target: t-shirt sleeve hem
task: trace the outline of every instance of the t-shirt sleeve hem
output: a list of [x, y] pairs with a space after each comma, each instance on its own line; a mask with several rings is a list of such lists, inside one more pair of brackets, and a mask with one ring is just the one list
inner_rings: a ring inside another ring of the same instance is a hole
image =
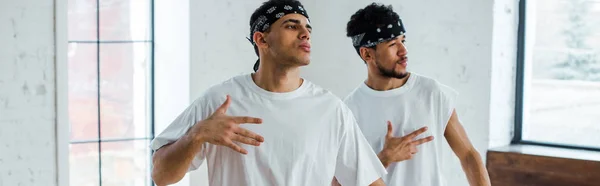
[[443, 85], [440, 84], [440, 92], [442, 97], [440, 98], [445, 101], [441, 101], [442, 106], [440, 107], [445, 108], [439, 112], [443, 112], [442, 118], [441, 118], [443, 122], [441, 127], [443, 130], [442, 129], [442, 134], [444, 133], [447, 127], [449, 121], [452, 116], [452, 114], [456, 108], [456, 104], [458, 97], [459, 93], [455, 90], [447, 86]]
[[150, 148], [154, 151], [156, 151], [164, 146], [173, 142], [175, 141], [171, 140], [163, 139], [159, 138], [154, 138], [156, 139], [153, 139], [150, 145]]
[[[206, 158], [206, 151], [207, 145], [205, 142], [203, 145], [202, 143], [202, 148], [201, 150], [192, 161], [187, 171], [188, 172], [194, 171], [195, 170], [199, 168], [204, 162]], [[198, 157], [199, 156], [201, 157]]]
[[[202, 145], [202, 148], [200, 152], [195, 156], [190, 165], [188, 168], [187, 172], [189, 172], [193, 171], [197, 169], [201, 166], [204, 161], [207, 146], [206, 143]], [[168, 144], [175, 142], [175, 140], [171, 140], [165, 139], [156, 138], [151, 142], [150, 147], [153, 151], [156, 151], [161, 148]]]
[[358, 183], [357, 186], [367, 186], [371, 184], [381, 178], [388, 173], [387, 172], [384, 168], [382, 168], [377, 171], [370, 174], [364, 179], [364, 183]]
[[450, 104], [449, 108], [447, 112], [447, 116], [446, 114], [444, 120], [445, 121], [442, 126], [442, 132], [446, 132], [445, 131], [452, 116], [453, 111], [454, 113], [455, 107], [453, 104]]

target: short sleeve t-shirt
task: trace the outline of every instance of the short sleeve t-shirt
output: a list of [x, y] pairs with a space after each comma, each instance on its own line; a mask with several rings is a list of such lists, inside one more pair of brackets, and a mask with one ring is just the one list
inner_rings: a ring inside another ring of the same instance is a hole
[[392, 164], [387, 168], [388, 174], [383, 177], [384, 182], [390, 186], [401, 186], [405, 185], [416, 186], [443, 186], [444, 180], [441, 166], [442, 160], [442, 146], [445, 142], [444, 131], [455, 106], [454, 100], [457, 94], [454, 90], [430, 78], [413, 73], [411, 73], [405, 85], [398, 88], [386, 91], [375, 91], [363, 83], [343, 100], [354, 114], [363, 133], [376, 153], [380, 152], [383, 148], [387, 131], [387, 120], [391, 121], [393, 126], [393, 136], [401, 137], [427, 125], [428, 130], [415, 139], [431, 136], [435, 137], [433, 141], [418, 146], [418, 151], [412, 159]]
[[330, 185], [334, 175], [342, 185], [364, 186], [370, 184], [387, 173], [360, 130], [351, 111], [341, 100], [331, 93], [305, 80], [300, 87], [293, 91], [284, 93], [269, 92], [257, 86], [252, 79], [251, 73], [235, 77], [212, 87], [196, 100], [150, 143], [153, 151], [180, 138], [196, 123], [208, 117], [225, 101], [227, 95], [231, 96], [231, 103], [226, 114], [232, 116], [247, 116], [261, 118], [264, 123], [257, 125], [253, 124], [239, 125], [264, 137], [265, 141], [259, 146], [236, 143], [249, 152], [245, 155], [226, 147], [205, 143], [202, 149], [195, 157], [188, 170], [196, 170], [203, 162], [207, 162], [210, 185], [252, 185], [256, 186], [297, 185]]

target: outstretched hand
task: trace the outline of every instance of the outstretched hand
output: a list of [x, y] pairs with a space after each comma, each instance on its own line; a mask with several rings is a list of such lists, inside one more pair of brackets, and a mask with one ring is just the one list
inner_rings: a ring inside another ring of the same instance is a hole
[[397, 162], [412, 159], [413, 157], [418, 151], [416, 147], [422, 144], [429, 142], [433, 140], [433, 136], [429, 136], [424, 138], [418, 139], [414, 139], [419, 135], [427, 131], [427, 127], [423, 127], [406, 135], [402, 137], [396, 137], [392, 136], [393, 129], [390, 121], [388, 121], [387, 129], [388, 129], [385, 139], [385, 143], [383, 149], [378, 155], [385, 167], [388, 167], [390, 163]]
[[191, 130], [196, 138], [203, 142], [206, 142], [217, 145], [226, 146], [242, 154], [247, 154], [247, 151], [233, 142], [235, 141], [250, 145], [258, 146], [265, 141], [263, 137], [255, 133], [241, 127], [240, 124], [261, 124], [263, 119], [245, 116], [229, 116], [225, 114], [231, 102], [229, 94], [227, 96], [226, 101], [210, 116], [194, 125]]

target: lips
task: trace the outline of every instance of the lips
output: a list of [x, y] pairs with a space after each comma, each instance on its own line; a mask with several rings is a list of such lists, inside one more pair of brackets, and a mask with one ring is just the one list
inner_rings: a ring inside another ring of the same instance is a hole
[[403, 67], [407, 67], [407, 66], [408, 57], [407, 56], [403, 56], [402, 58], [401, 56], [401, 60], [397, 63], [399, 64], [403, 66]]
[[306, 52], [310, 52], [311, 48], [310, 44], [306, 43], [303, 43], [298, 46]]

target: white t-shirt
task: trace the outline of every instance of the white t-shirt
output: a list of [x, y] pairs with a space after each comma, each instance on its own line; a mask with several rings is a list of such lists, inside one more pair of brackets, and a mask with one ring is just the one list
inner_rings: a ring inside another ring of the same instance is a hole
[[454, 101], [457, 93], [448, 87], [443, 85], [432, 79], [417, 74], [411, 73], [405, 85], [398, 88], [386, 91], [375, 91], [363, 83], [345, 98], [345, 102], [354, 114], [363, 133], [376, 153], [380, 152], [383, 148], [387, 131], [387, 120], [391, 121], [393, 128], [393, 136], [400, 137], [408, 134], [424, 126], [428, 126], [428, 130], [415, 139], [419, 139], [428, 136], [435, 136], [433, 141], [420, 145], [413, 159], [391, 164], [387, 169], [388, 174], [383, 177], [384, 182], [389, 186], [442, 186], [444, 182], [443, 174], [441, 166], [442, 162], [442, 145], [446, 142], [444, 136], [445, 129], [454, 108]]
[[237, 143], [241, 147], [247, 150], [248, 154], [244, 155], [224, 146], [219, 146], [208, 143], [203, 144], [203, 148], [195, 157], [189, 170], [195, 170], [207, 159], [209, 184], [216, 186], [263, 186], [330, 185], [334, 176], [344, 185], [365, 186], [375, 181], [387, 173], [361, 132], [352, 113], [342, 101], [331, 93], [305, 80], [299, 88], [291, 92], [277, 93], [266, 91], [255, 84], [250, 74], [235, 77], [212, 87], [196, 100], [160, 134], [152, 141], [151, 148], [155, 150], [180, 138], [193, 124], [204, 119], [215, 111], [225, 101], [227, 93], [232, 99], [226, 114], [232, 116], [246, 116], [262, 118], [263, 124], [244, 124], [240, 126], [263, 136], [265, 141], [259, 147]]

